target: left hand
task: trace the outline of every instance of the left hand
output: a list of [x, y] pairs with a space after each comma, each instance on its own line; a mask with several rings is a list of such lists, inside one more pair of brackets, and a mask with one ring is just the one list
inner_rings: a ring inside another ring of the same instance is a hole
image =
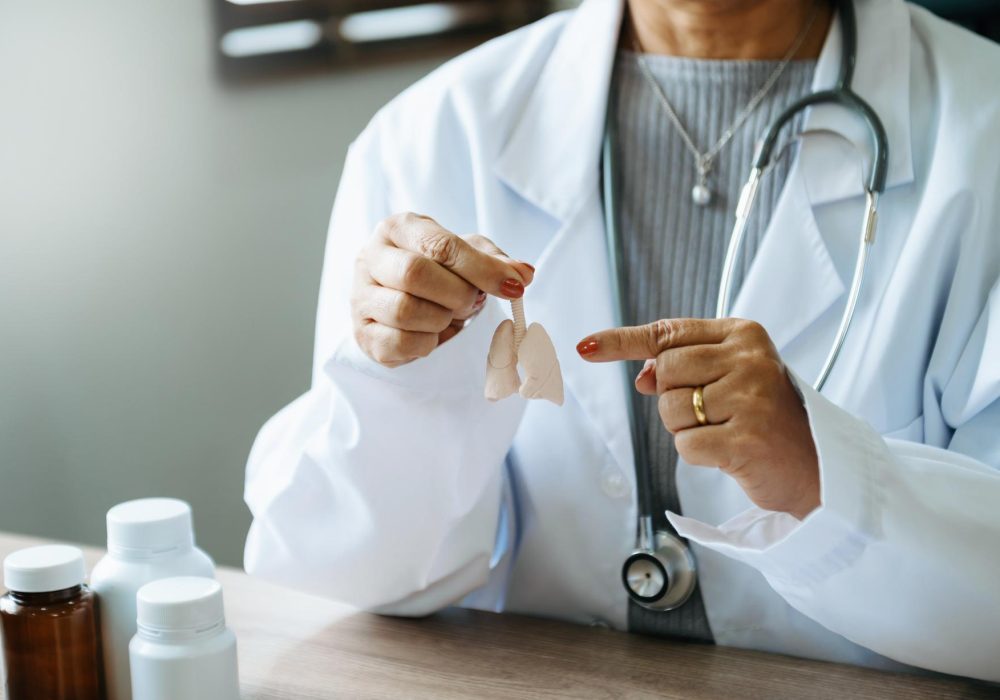
[[[806, 411], [767, 332], [757, 323], [740, 319], [670, 319], [641, 326], [610, 329], [587, 337], [576, 347], [582, 358], [592, 362], [647, 360], [636, 380], [636, 389], [646, 395], [659, 395], [658, 406], [663, 425], [674, 435], [677, 452], [688, 464], [717, 467], [733, 477], [756, 505], [767, 510], [788, 512], [801, 520], [820, 505], [819, 467]], [[699, 425], [692, 404], [694, 388], [703, 387], [704, 411], [709, 424]]]

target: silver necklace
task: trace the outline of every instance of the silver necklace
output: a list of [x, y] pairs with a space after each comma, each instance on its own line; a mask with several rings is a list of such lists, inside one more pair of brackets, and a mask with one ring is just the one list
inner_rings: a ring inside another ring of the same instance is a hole
[[713, 145], [705, 153], [700, 152], [682, 123], [660, 84], [652, 74], [636, 34], [632, 33], [633, 47], [637, 54], [640, 70], [664, 109], [694, 159], [698, 179], [691, 192], [692, 198], [696, 205], [705, 206], [712, 201], [713, 193], [709, 185], [709, 176], [716, 157], [768, 94], [780, 77], [794, 56], [799, 52], [817, 17], [820, 3], [815, 2], [809, 19], [789, 49], [769, 77], [753, 96], [731, 125]]

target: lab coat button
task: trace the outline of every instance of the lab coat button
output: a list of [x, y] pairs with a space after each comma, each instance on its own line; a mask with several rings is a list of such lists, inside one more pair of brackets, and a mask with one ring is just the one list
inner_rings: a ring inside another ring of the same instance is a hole
[[615, 467], [607, 467], [602, 471], [601, 478], [601, 487], [605, 494], [612, 498], [622, 498], [628, 495], [630, 491], [630, 487], [622, 471]]

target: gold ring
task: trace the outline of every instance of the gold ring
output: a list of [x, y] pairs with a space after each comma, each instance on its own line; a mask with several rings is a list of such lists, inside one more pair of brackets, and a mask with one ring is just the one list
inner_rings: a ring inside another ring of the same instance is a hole
[[692, 397], [692, 403], [694, 414], [699, 425], [703, 426], [708, 424], [708, 420], [705, 411], [703, 391], [705, 387], [699, 386], [694, 389]]

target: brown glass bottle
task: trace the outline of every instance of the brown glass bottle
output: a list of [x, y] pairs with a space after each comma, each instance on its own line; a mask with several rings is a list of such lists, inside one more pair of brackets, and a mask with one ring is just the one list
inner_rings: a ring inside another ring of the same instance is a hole
[[[0, 599], [0, 627], [2, 631], [7, 700], [104, 700], [101, 672], [100, 645], [96, 595], [86, 586], [80, 583], [60, 590], [27, 592], [11, 590]], [[14, 586], [4, 563], [8, 588]]]

